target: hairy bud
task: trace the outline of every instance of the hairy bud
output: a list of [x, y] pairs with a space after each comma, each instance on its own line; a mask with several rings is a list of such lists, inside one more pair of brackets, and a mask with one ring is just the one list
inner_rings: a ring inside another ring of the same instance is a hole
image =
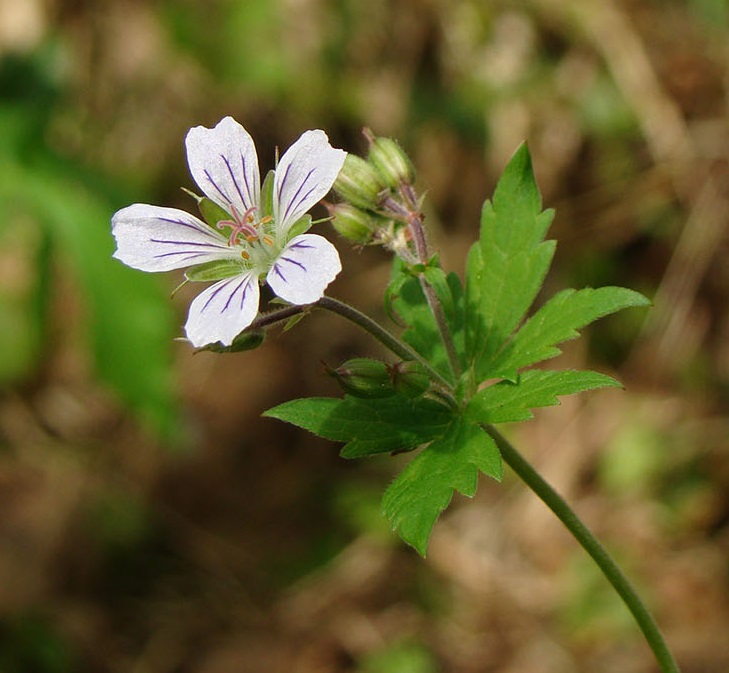
[[378, 206], [381, 192], [387, 189], [386, 183], [378, 172], [370, 163], [358, 156], [350, 153], [346, 158], [343, 166], [333, 186], [334, 191], [342, 198], [355, 206], [365, 209], [374, 209]]
[[345, 392], [354, 396], [362, 398], [380, 398], [392, 396], [395, 392], [387, 365], [383, 362], [366, 358], [355, 358], [345, 362], [337, 369], [327, 368], [327, 373], [335, 378]]

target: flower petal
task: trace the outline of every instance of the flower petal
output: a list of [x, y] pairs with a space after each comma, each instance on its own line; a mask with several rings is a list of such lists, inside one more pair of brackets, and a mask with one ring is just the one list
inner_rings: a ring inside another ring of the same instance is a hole
[[304, 133], [282, 156], [276, 168], [274, 180], [274, 217], [279, 231], [285, 233], [295, 222], [328, 193], [341, 169], [347, 152], [332, 147], [329, 143], [327, 135], [322, 130], [312, 130]]
[[252, 323], [258, 312], [260, 291], [256, 272], [251, 272], [222, 280], [207, 288], [193, 300], [190, 306], [185, 331], [188, 339], [197, 348], [213, 343], [220, 342], [225, 346], [229, 346], [237, 335]]
[[293, 238], [283, 249], [267, 274], [267, 282], [274, 292], [281, 298], [293, 304], [299, 305], [313, 303], [322, 297], [326, 288], [342, 269], [338, 253], [335, 247], [323, 237], [313, 234], [305, 234]]
[[246, 130], [231, 117], [225, 117], [212, 129], [201, 126], [191, 128], [186, 137], [187, 158], [190, 171], [196, 183], [205, 195], [232, 215], [234, 209], [241, 217], [248, 209], [259, 206], [260, 198], [260, 178], [257, 154], [253, 140]]
[[134, 204], [116, 212], [112, 218], [112, 231], [117, 243], [117, 249], [113, 256], [129, 266], [145, 271], [157, 272], [187, 267], [226, 257], [236, 257], [237, 253], [227, 245], [226, 238], [192, 215], [181, 210], [142, 204]]

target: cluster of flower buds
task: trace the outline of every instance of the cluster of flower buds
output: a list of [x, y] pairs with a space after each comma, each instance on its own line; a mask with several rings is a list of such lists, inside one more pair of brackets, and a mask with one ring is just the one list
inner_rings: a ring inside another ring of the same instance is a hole
[[430, 388], [430, 380], [420, 364], [414, 361], [401, 361], [394, 364], [388, 364], [381, 361], [367, 358], [355, 358], [345, 362], [339, 367], [335, 369], [325, 366], [328, 374], [337, 380], [344, 392], [356, 397], [369, 399], [390, 397], [396, 394], [401, 394], [414, 399], [424, 394]]
[[349, 153], [333, 187], [343, 202], [328, 205], [333, 225], [342, 236], [357, 244], [381, 244], [399, 253], [407, 244], [407, 233], [403, 230], [409, 218], [419, 205], [412, 186], [415, 179], [415, 172], [411, 161], [395, 140], [390, 138], [374, 136], [368, 128], [363, 131], [370, 145], [366, 159]]

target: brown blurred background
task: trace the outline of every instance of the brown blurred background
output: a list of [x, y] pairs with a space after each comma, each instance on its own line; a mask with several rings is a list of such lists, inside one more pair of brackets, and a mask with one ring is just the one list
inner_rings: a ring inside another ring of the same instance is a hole
[[[483, 480], [473, 502], [459, 497], [435, 529], [426, 561], [398, 542], [379, 515], [380, 493], [406, 458], [345, 462], [335, 446], [259, 415], [266, 408], [296, 396], [337, 393], [320, 364], [380, 351], [369, 339], [329, 315], [313, 315], [286, 334], [274, 333], [258, 352], [218, 356], [177, 343], [189, 298], [187, 288], [169, 300], [181, 274], [149, 277], [113, 262], [109, 220], [115, 209], [136, 201], [191, 208], [182, 139], [188, 128], [232, 114], [256, 139], [263, 170], [306, 128], [325, 128], [336, 147], [363, 152], [362, 126], [397, 137], [416, 162], [433, 246], [441, 250], [444, 267], [460, 272], [477, 230], [479, 209], [513, 150], [527, 138], [546, 205], [558, 209], [551, 235], [560, 242], [546, 290], [617, 283], [653, 296], [656, 306], [603, 320], [566, 348], [560, 364], [613, 373], [627, 390], [584, 394], [508, 433], [613, 551], [650, 603], [685, 673], [723, 673], [729, 669], [729, 277], [727, 270], [729, 9], [728, 0], [154, 0], [0, 0], [0, 672], [5, 673], [477, 673], [648, 673], [658, 670], [625, 609], [567, 533], [526, 488], [508, 474], [502, 486]], [[353, 251], [339, 240], [346, 267], [331, 292], [380, 317], [389, 261], [379, 250]]]

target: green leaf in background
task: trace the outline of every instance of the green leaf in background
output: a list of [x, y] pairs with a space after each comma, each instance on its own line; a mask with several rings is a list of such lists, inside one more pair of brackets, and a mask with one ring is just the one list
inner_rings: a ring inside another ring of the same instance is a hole
[[6, 208], [0, 226], [0, 387], [29, 377], [35, 370], [41, 360], [47, 334], [47, 309], [51, 268], [51, 244], [46, 231], [12, 208]]
[[578, 291], [570, 289], [560, 292], [543, 305], [521, 328], [492, 364], [494, 376], [505, 376], [529, 365], [558, 356], [561, 352], [557, 344], [579, 337], [577, 330], [602, 317], [629, 307], [650, 305], [650, 301], [642, 295], [632, 290], [618, 287], [604, 287], [599, 289], [586, 288]]
[[558, 396], [571, 394], [604, 387], [621, 387], [620, 383], [611, 377], [597, 372], [568, 370], [556, 371], [531, 370], [520, 375], [517, 382], [504, 381], [489, 386], [480, 391], [470, 400], [466, 412], [467, 417], [476, 422], [487, 424], [522, 421], [534, 418], [531, 409], [559, 404]]
[[473, 245], [468, 256], [466, 274], [466, 315], [467, 319], [466, 346], [468, 360], [474, 363], [476, 378], [479, 382], [491, 377], [493, 359], [523, 318], [539, 291], [553, 256], [555, 245], [553, 241], [542, 241], [554, 215], [552, 211], [541, 212], [541, 199], [533, 174], [530, 156], [526, 145], [522, 145], [508, 164], [495, 190], [493, 202], [485, 202], [482, 213], [480, 241]]
[[502, 478], [502, 465], [500, 453], [492, 438], [477, 425], [457, 417], [450, 426], [447, 433], [434, 441], [419, 454], [392, 483], [385, 492], [382, 503], [383, 513], [404, 540], [424, 556], [431, 531], [439, 515], [450, 503], [454, 489], [471, 498], [476, 492], [479, 471], [498, 480]]
[[63, 163], [48, 155], [40, 157], [30, 165], [0, 157], [0, 207], [5, 209], [10, 203], [16, 212], [23, 211], [36, 220], [46, 231], [54, 251], [67, 264], [86, 296], [89, 312], [90, 345], [98, 373], [140, 417], [159, 435], [169, 440], [179, 437], [180, 426], [173, 391], [170, 345], [175, 332], [172, 307], [155, 279], [127, 268], [112, 259], [113, 245], [109, 222], [113, 208], [106, 198], [84, 185], [85, 176], [80, 169], [75, 173], [73, 164]]
[[395, 395], [386, 398], [366, 399], [347, 396], [343, 398], [308, 398], [289, 401], [267, 411], [263, 415], [288, 422], [330, 440], [347, 442], [340, 455], [347, 458], [355, 458], [387, 452], [410, 450], [430, 441], [446, 432], [452, 419], [451, 412], [435, 401], [425, 398], [411, 399], [401, 395]]

